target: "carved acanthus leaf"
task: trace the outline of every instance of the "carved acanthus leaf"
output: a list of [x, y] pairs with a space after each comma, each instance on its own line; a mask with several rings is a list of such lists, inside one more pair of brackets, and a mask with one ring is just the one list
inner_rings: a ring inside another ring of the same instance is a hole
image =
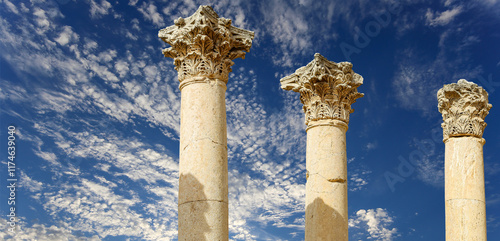
[[231, 26], [231, 20], [219, 17], [210, 6], [200, 6], [198, 10], [191, 16], [187, 18], [180, 18], [175, 21], [173, 25], [160, 30], [158, 36], [172, 47], [162, 50], [165, 57], [173, 58], [178, 72], [178, 78], [180, 82], [191, 77], [207, 77], [210, 79], [217, 79], [227, 82], [228, 74], [232, 71], [230, 67], [234, 64], [232, 60], [236, 58], [244, 58], [246, 53], [249, 52], [254, 36], [253, 32]]
[[337, 119], [349, 123], [349, 115], [355, 110], [350, 107], [356, 100], [364, 95], [358, 92], [357, 88], [363, 84], [363, 78], [352, 70], [352, 63], [346, 62], [336, 63], [328, 60], [324, 57], [317, 53], [314, 57], [314, 60], [305, 66], [298, 69], [292, 75], [285, 77], [280, 80], [281, 86], [284, 90], [291, 90], [300, 93], [300, 97], [305, 115], [305, 124], [308, 125], [310, 121], [326, 119]]
[[482, 138], [483, 133], [486, 126], [484, 120], [492, 106], [492, 105], [488, 103], [488, 93], [481, 87], [474, 83], [462, 79], [455, 83], [445, 85], [437, 92], [438, 104], [438, 108], [443, 117], [443, 121], [442, 125], [443, 129], [443, 135], [444, 139], [455, 136], [474, 136]]

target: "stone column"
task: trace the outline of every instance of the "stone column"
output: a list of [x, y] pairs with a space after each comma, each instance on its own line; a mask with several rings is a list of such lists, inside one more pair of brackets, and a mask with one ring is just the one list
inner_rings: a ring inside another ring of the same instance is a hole
[[244, 58], [245, 53], [249, 51], [254, 36], [253, 32], [234, 27], [229, 19], [221, 18], [208, 6], [202, 6], [190, 17], [177, 19], [173, 25], [159, 31], [158, 36], [172, 47], [163, 50], [163, 55], [174, 59], [175, 68], [178, 72], [181, 94], [181, 111], [178, 215], [178, 240], [228, 240], [228, 181], [227, 158], [227, 142], [225, 94], [228, 77], [234, 58]]
[[446, 224], [446, 241], [486, 241], [486, 218], [483, 149], [485, 141], [482, 137], [486, 124], [484, 120], [492, 106], [488, 101], [488, 94], [484, 89], [471, 82], [462, 79], [455, 83], [446, 85], [437, 92], [438, 107], [443, 117], [443, 140], [445, 144], [445, 202]]
[[300, 99], [303, 105], [307, 135], [306, 166], [307, 171], [306, 196], [305, 241], [312, 241], [323, 240], [348, 241], [347, 165], [346, 148], [346, 133], [348, 126], [350, 113], [354, 111], [351, 106], [357, 99], [364, 95], [356, 90], [363, 82], [363, 78], [352, 71], [352, 64], [348, 62], [337, 63], [329, 61], [319, 54], [315, 54], [314, 60], [304, 67], [297, 69], [295, 73], [280, 80], [283, 90], [292, 90], [300, 93]]

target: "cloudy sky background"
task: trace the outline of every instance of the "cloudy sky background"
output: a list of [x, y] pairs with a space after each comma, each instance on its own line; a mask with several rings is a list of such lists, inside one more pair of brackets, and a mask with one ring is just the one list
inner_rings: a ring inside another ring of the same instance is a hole
[[[354, 104], [347, 134], [347, 148], [349, 179], [349, 235], [352, 240], [444, 240], [444, 147], [440, 125], [441, 116], [437, 109], [436, 91], [444, 85], [464, 78], [479, 84], [489, 92], [492, 108], [486, 122], [484, 158], [485, 162], [488, 234], [489, 240], [500, 240], [500, 128], [500, 46], [500, 0], [446, 1], [421, 0], [417, 1], [356, 1], [242, 1], [175, 1], [45, 0], [15, 1], [1, 0], [0, 8], [0, 148], [7, 149], [7, 126], [16, 125], [16, 156], [18, 183], [16, 206], [20, 229], [14, 238], [46, 240], [177, 240], [177, 206], [180, 91], [172, 60], [163, 57], [160, 50], [168, 46], [157, 37], [158, 30], [171, 25], [175, 19], [192, 15], [200, 4], [211, 5], [220, 16], [232, 19], [235, 26], [256, 32], [254, 42], [245, 60], [236, 60], [229, 80], [226, 98], [228, 127], [230, 240], [303, 240], [305, 202], [305, 132], [304, 117], [298, 94], [280, 90], [279, 79], [312, 61], [314, 53], [320, 53], [332, 61], [352, 61], [354, 71], [364, 76], [364, 84], [358, 90], [366, 95]], [[13, 239], [6, 230], [8, 188], [0, 191], [0, 239]], [[0, 186], [7, 186], [7, 153], [2, 151]], [[409, 169], [397, 170], [405, 161], [411, 163]]]

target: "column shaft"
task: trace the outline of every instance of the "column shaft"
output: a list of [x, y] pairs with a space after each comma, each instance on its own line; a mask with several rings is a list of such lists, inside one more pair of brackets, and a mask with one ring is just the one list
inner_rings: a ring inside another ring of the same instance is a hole
[[486, 241], [486, 217], [484, 175], [483, 152], [484, 139], [476, 137], [465, 137], [451, 137], [445, 141], [445, 199], [446, 221], [446, 240]]
[[181, 115], [179, 177], [178, 222], [178, 240], [190, 240], [194, 241], [213, 240], [221, 241], [228, 240], [228, 178], [227, 155], [227, 139], [225, 97], [226, 85], [235, 58], [243, 58], [250, 49], [254, 36], [253, 32], [232, 26], [232, 20], [221, 18], [210, 6], [200, 6], [192, 16], [175, 20], [173, 25], [160, 30], [158, 36], [172, 47], [161, 50], [165, 57], [173, 58], [180, 82], [181, 96]]
[[352, 64], [348, 62], [334, 63], [317, 53], [309, 64], [298, 69], [292, 74], [280, 80], [282, 89], [299, 92], [305, 115], [305, 122], [307, 129], [306, 170], [307, 168], [306, 198], [305, 241], [312, 241], [323, 240], [348, 241], [347, 167], [346, 146], [346, 132], [348, 128], [349, 116], [355, 110], [350, 107], [358, 99], [364, 95], [356, 90], [363, 84], [363, 78], [352, 70]]
[[223, 81], [194, 82], [183, 87], [181, 91], [181, 122], [180, 145], [180, 169], [178, 211], [179, 218], [178, 229], [179, 240], [228, 240], [228, 199], [227, 139], [226, 120], [225, 97], [226, 86]]
[[347, 124], [338, 120], [336, 125], [321, 125], [308, 128], [307, 133], [307, 141], [306, 168], [308, 172], [307, 176], [306, 191], [306, 220], [305, 241], [325, 240], [348, 241], [348, 226], [347, 177], [346, 134]]
[[484, 120], [492, 106], [488, 101], [488, 93], [481, 87], [474, 83], [462, 79], [455, 83], [445, 85], [437, 92], [438, 108], [443, 117], [443, 135], [445, 146], [445, 201], [446, 223], [446, 241], [487, 241], [484, 171], [483, 152], [484, 139], [482, 137], [486, 124]]

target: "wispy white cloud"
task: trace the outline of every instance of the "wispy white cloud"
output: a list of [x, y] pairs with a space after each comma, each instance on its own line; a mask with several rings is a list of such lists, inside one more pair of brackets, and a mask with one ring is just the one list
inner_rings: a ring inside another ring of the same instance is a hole
[[[46, 31], [38, 32], [39, 26], [30, 24], [30, 14], [24, 15], [19, 21], [27, 24], [16, 26], [11, 25], [3, 18], [4, 23], [0, 29], [2, 33], [1, 42], [5, 47], [2, 56], [13, 66], [23, 66], [14, 69], [21, 78], [28, 78], [30, 73], [42, 77], [50, 76], [52, 78], [67, 81], [65, 85], [58, 81], [58, 88], [36, 89], [32, 88], [20, 91], [12, 91], [20, 87], [14, 85], [8, 88], [11, 94], [2, 96], [18, 101], [34, 103], [38, 109], [45, 111], [53, 110], [62, 113], [76, 109], [80, 111], [95, 112], [96, 108], [122, 122], [128, 122], [133, 115], [143, 116], [158, 125], [163, 126], [165, 134], [172, 136], [178, 133], [179, 119], [178, 115], [180, 96], [175, 80], [176, 75], [169, 62], [163, 61], [154, 64], [148, 54], [137, 55], [127, 52], [120, 54], [114, 49], [100, 49], [97, 41], [87, 38], [80, 39], [70, 26], [59, 26], [49, 16], [58, 17], [60, 13], [52, 8], [42, 9], [35, 7], [35, 18], [43, 17], [44, 26], [49, 26]], [[107, 94], [95, 78], [102, 78], [117, 94]], [[57, 47], [56, 42], [70, 49], [75, 55], [65, 55], [62, 50]], [[14, 29], [23, 27], [25, 35], [17, 35]], [[143, 80], [149, 83], [146, 88], [138, 88]], [[25, 91], [27, 95], [18, 96]], [[27, 48], [31, 51], [19, 51]]]
[[9, 1], [7, 0], [2, 1], [5, 3], [10, 11], [16, 14], [20, 13], [19, 12], [16, 6]]
[[336, 32], [331, 27], [334, 22], [344, 17], [351, 22], [357, 22], [359, 16], [347, 16], [352, 10], [349, 3], [322, 2], [300, 1], [288, 1], [276, 0], [267, 2], [260, 6], [260, 10], [262, 26], [258, 26], [258, 30], [263, 33], [263, 37], [269, 38], [280, 47], [276, 54], [271, 55], [274, 64], [283, 67], [292, 67], [301, 64], [294, 62], [295, 57], [301, 57], [311, 52], [320, 50], [319, 46], [337, 38]]
[[[392, 83], [395, 97], [398, 101], [399, 105], [404, 108], [421, 111], [425, 115], [436, 115], [440, 114], [436, 110], [437, 103], [436, 92], [445, 84], [456, 81], [461, 78], [472, 79], [478, 76], [482, 73], [482, 66], [471, 66], [468, 62], [468, 56], [471, 55], [469, 45], [463, 45], [470, 36], [466, 35], [464, 36], [461, 31], [457, 32], [453, 29], [449, 29], [441, 34], [441, 38], [440, 42], [435, 44], [440, 45], [439, 51], [434, 57], [422, 56], [415, 48], [408, 48], [400, 52], [396, 58], [399, 63], [398, 69], [395, 73]], [[464, 40], [458, 42], [456, 38]], [[458, 54], [462, 58], [455, 58]]]
[[303, 202], [305, 198], [305, 185], [286, 182], [283, 184], [269, 182], [265, 180], [252, 178], [247, 174], [236, 171], [231, 171], [230, 174], [229, 207], [230, 213], [230, 231], [237, 234], [237, 240], [244, 240], [257, 238], [255, 232], [259, 226], [254, 226], [250, 224], [256, 222], [260, 225], [271, 225], [282, 228], [286, 228], [303, 229], [303, 222], [295, 220], [297, 215], [302, 216], [304, 211]]
[[55, 154], [54, 153], [39, 151], [35, 151], [35, 154], [41, 158], [52, 163], [56, 163], [57, 158]]
[[352, 229], [362, 230], [367, 232], [366, 238], [369, 239], [381, 241], [391, 241], [399, 236], [396, 228], [390, 228], [394, 221], [394, 218], [390, 216], [386, 209], [378, 208], [376, 209], [361, 209], [357, 211], [355, 216], [351, 217], [349, 220], [349, 227]]
[[[227, 103], [229, 165], [238, 168], [230, 172], [230, 197], [230, 231], [236, 234], [237, 240], [248, 240], [261, 239], [267, 234], [258, 227], [250, 224], [257, 223], [284, 228], [303, 229], [303, 222], [297, 218], [303, 216], [304, 208], [303, 202], [305, 193], [305, 151], [301, 147], [305, 147], [305, 127], [303, 121], [303, 116], [298, 96], [288, 95], [287, 102], [293, 100], [293, 104], [287, 103], [282, 111], [275, 113], [269, 113], [265, 110], [261, 100], [256, 97], [258, 90], [255, 71], [240, 67], [232, 73], [228, 84]], [[278, 155], [287, 160], [282, 163], [278, 163], [274, 161]], [[300, 158], [302, 153], [304, 158]]]
[[352, 157], [348, 159], [348, 177], [349, 181], [348, 183], [349, 191], [352, 192], [359, 191], [364, 189], [366, 185], [368, 185], [372, 171], [367, 168], [362, 162], [356, 161], [356, 157]]
[[[441, 69], [436, 66], [439, 62], [435, 64], [432, 63], [421, 65], [410, 63], [401, 63], [393, 81], [393, 86], [396, 92], [395, 96], [401, 106], [408, 109], [416, 109], [421, 111], [426, 114], [431, 113], [433, 109], [432, 107], [437, 105], [437, 100], [435, 100], [435, 94], [439, 88], [441, 88], [444, 82], [441, 75], [445, 73], [437, 72]], [[412, 59], [417, 58], [411, 50], [402, 55], [406, 55], [405, 59]]]
[[[26, 87], [20, 82], [1, 81], [0, 88], [9, 90], [2, 93], [1, 98], [29, 109], [34, 115], [24, 120], [33, 125], [34, 132], [30, 133], [24, 128], [22, 139], [34, 143], [33, 152], [40, 157], [40, 171], [54, 178], [50, 182], [41, 176], [33, 176], [29, 169], [22, 173], [23, 180], [22, 184], [52, 217], [55, 222], [61, 222], [57, 229], [65, 230], [59, 235], [56, 229], [42, 225], [21, 224], [28, 240], [30, 234], [42, 241], [45, 236], [37, 232], [51, 232], [47, 240], [58, 239], [82, 232], [101, 237], [124, 235], [152, 240], [170, 239], [176, 236], [177, 231], [176, 215], [177, 175], [177, 162], [162, 150], [139, 141], [113, 134], [113, 126], [104, 123], [131, 122], [134, 114], [168, 129], [167, 133], [173, 136], [178, 128], [178, 117], [179, 95], [176, 81], [164, 82], [166, 72], [175, 81], [173, 70], [163, 71], [172, 67], [165, 62], [152, 66], [148, 54], [136, 55], [129, 52], [122, 56], [113, 49], [101, 49], [97, 41], [86, 37], [79, 37], [70, 26], [59, 25], [55, 20], [62, 16], [53, 5], [33, 5], [30, 13], [18, 17], [22, 25], [12, 25], [3, 18], [1, 43], [4, 48], [1, 56], [12, 66], [23, 66], [14, 69], [21, 80], [35, 77], [40, 83]], [[100, 5], [91, 6], [96, 17], [109, 11], [107, 2], [101, 1]], [[89, 172], [81, 172], [81, 160], [90, 161], [100, 160]], [[140, 185], [144, 196], [128, 191], [129, 185]], [[87, 115], [87, 119], [73, 119], [69, 112]], [[80, 123], [81, 131], [72, 130], [75, 123]], [[104, 113], [99, 120], [93, 119], [97, 113]], [[47, 149], [46, 142], [53, 142], [55, 146]], [[51, 82], [43, 83], [44, 77], [50, 77]], [[139, 81], [150, 82], [145, 88]], [[68, 48], [73, 54], [63, 54]], [[95, 123], [105, 124], [96, 128]], [[163, 183], [162, 188], [157, 187], [159, 182]], [[91, 172], [100, 174], [92, 177]], [[124, 76], [128, 81], [120, 81]], [[24, 31], [11, 31], [20, 28]], [[154, 198], [156, 202], [152, 203], [150, 198]]]
[[376, 148], [377, 148], [378, 144], [378, 142], [376, 141], [372, 142], [370, 142], [366, 144], [366, 149], [368, 150], [372, 150]]
[[[42, 241], [59, 240], [75, 240], [79, 241], [81, 240], [92, 241], [96, 241], [101, 240], [98, 235], [95, 235], [90, 237], [80, 236], [75, 236], [70, 229], [63, 227], [54, 225], [48, 226], [44, 224], [37, 223], [30, 225], [22, 218], [18, 223], [22, 228], [18, 229], [14, 235], [8, 232], [0, 232], [0, 238], [3, 240], [38, 240]], [[8, 224], [8, 220], [0, 217], [0, 227], [6, 227]]]
[[41, 191], [43, 188], [43, 183], [32, 179], [32, 178], [27, 175], [26, 174], [25, 172], [21, 171], [19, 186], [21, 188], [25, 188], [31, 192], [33, 193], [37, 193]]
[[487, 206], [491, 206], [496, 205], [500, 203], [500, 194], [496, 193], [494, 194], [490, 196], [489, 195], [487, 199], [486, 200], [486, 204]]
[[[493, 8], [484, 1], [441, 1], [445, 10], [430, 9], [405, 12], [395, 21], [402, 25], [406, 24], [411, 25], [411, 30], [417, 26], [434, 28], [440, 30], [438, 41], [433, 43], [427, 42], [427, 46], [411, 46], [397, 54], [398, 70], [394, 73], [393, 84], [396, 98], [401, 106], [406, 109], [418, 110], [427, 115], [437, 114], [435, 92], [445, 84], [457, 81], [459, 79], [475, 79], [483, 73], [483, 66], [474, 64], [474, 52], [483, 41], [474, 29], [479, 25], [485, 25], [476, 19], [468, 19], [464, 21], [459, 17], [463, 14], [471, 14], [479, 10], [487, 15], [495, 15], [499, 8]], [[404, 38], [406, 30], [400, 29], [400, 37]], [[420, 49], [433, 49], [437, 51], [425, 51], [427, 55]]]
[[[297, 53], [302, 53], [306, 50], [311, 48], [313, 43], [311, 40], [313, 36], [309, 34], [310, 26], [304, 13], [287, 1], [270, 1], [262, 6], [261, 9], [268, 29], [273, 31], [271, 36], [273, 41], [281, 47], [284, 53], [296, 54]], [[292, 67], [292, 60], [291, 56], [280, 56], [274, 60], [283, 65]]]
[[[172, 185], [176, 185], [176, 179], [172, 179], [172, 174], [175, 178], [178, 168], [178, 164], [173, 158], [163, 153], [156, 151], [144, 143], [136, 139], [125, 139], [112, 133], [99, 132], [93, 133], [88, 131], [76, 132], [65, 130], [52, 123], [45, 123], [41, 122], [34, 127], [41, 133], [44, 133], [54, 139], [54, 141], [68, 157], [73, 158], [77, 157], [82, 158], [95, 158], [116, 167], [120, 169], [116, 174], [126, 176], [135, 181], [142, 180], [151, 183], [155, 183], [159, 181], [171, 182]], [[67, 126], [69, 122], [56, 122], [62, 126]], [[89, 129], [93, 126], [81, 123]], [[143, 168], [140, 168], [141, 165], [147, 165]]]
[[143, 3], [141, 7], [138, 10], [143, 14], [144, 18], [154, 23], [156, 26], [161, 27], [165, 27], [165, 25], [163, 17], [158, 13], [156, 5], [152, 2], [148, 2], [150, 3]]
[[496, 216], [489, 216], [488, 214], [487, 219], [487, 225], [488, 229], [491, 229], [495, 230], [499, 228], [500, 226], [500, 220], [498, 220]]
[[[37, 180], [23, 172], [21, 185], [31, 191], [34, 198], [40, 201], [44, 208], [55, 220], [64, 221], [64, 228], [73, 231], [81, 231], [92, 234], [96, 233], [101, 237], [121, 235], [138, 236], [148, 240], [156, 240], [164, 238], [173, 238], [176, 234], [176, 222], [170, 221], [176, 219], [176, 200], [178, 184], [177, 163], [169, 156], [144, 143], [137, 140], [114, 136], [109, 133], [98, 135], [87, 132], [72, 132], [65, 129], [69, 124], [65, 122], [51, 123], [44, 123], [44, 120], [39, 120], [40, 123], [35, 126], [39, 133], [46, 133], [61, 149], [56, 152], [65, 156], [65, 160], [53, 160], [49, 161], [51, 167], [42, 169], [51, 173], [52, 181], [47, 183], [41, 179]], [[99, 164], [85, 172], [81, 172], [80, 167], [81, 160], [88, 162], [92, 160], [99, 160]], [[33, 139], [36, 143], [42, 141], [27, 134], [23, 134], [23, 140]], [[142, 187], [138, 192], [129, 189], [130, 185], [138, 185]], [[156, 200], [154, 204], [148, 198], [145, 194], [152, 195]], [[65, 219], [66, 215], [71, 215], [72, 219]], [[158, 182], [163, 183], [162, 187], [158, 187]], [[93, 175], [89, 173], [101, 173], [101, 175]], [[37, 143], [38, 147], [44, 143]], [[148, 217], [155, 216], [155, 220]], [[145, 192], [139, 196], [139, 192]], [[40, 163], [41, 168], [45, 165]]]
[[418, 175], [417, 178], [427, 184], [438, 187], [444, 187], [444, 155], [439, 155], [434, 157], [426, 157], [416, 163], [417, 165], [417, 171]]
[[485, 172], [486, 176], [492, 176], [492, 177], [500, 173], [500, 163], [493, 162], [492, 159], [489, 159], [487, 158], [484, 164], [485, 166]]
[[92, 18], [98, 18], [108, 14], [112, 6], [109, 2], [105, 0], [101, 0], [99, 4], [96, 0], [90, 0], [89, 5], [90, 3], [90, 14]]
[[368, 170], [362, 171], [358, 171], [351, 174], [349, 174], [349, 178], [350, 182], [349, 183], [349, 191], [355, 191], [362, 190], [368, 183], [367, 176], [372, 172]]
[[[45, 209], [53, 216], [60, 216], [71, 215], [71, 219], [65, 221], [63, 227], [75, 231], [82, 231], [88, 233], [96, 233], [102, 237], [122, 235], [140, 237], [147, 240], [155, 240], [172, 238], [176, 233], [168, 223], [163, 219], [154, 219], [146, 218], [136, 210], [145, 208], [137, 194], [132, 192], [124, 195], [117, 195], [114, 190], [108, 187], [81, 177], [78, 182], [70, 185], [66, 184], [60, 185], [57, 192], [50, 195], [42, 194]], [[175, 217], [175, 212], [170, 211], [170, 218]]]
[[[252, 175], [262, 175], [262, 178], [253, 178], [236, 170], [230, 173], [230, 183], [231, 232], [242, 239], [254, 239], [257, 227], [247, 223], [254, 222], [284, 228], [303, 229], [303, 219], [297, 218], [303, 215], [304, 210], [303, 203], [305, 187], [302, 182], [304, 178], [304, 163], [298, 164], [294, 162], [303, 162], [302, 158], [295, 158], [297, 145], [305, 147], [303, 116], [298, 96], [290, 96], [295, 105], [288, 105], [285, 110], [296, 114], [289, 116], [279, 113], [268, 115], [255, 96], [255, 74], [242, 68], [237, 71], [237, 75], [232, 76], [230, 87], [233, 93], [228, 95], [228, 116], [235, 116], [229, 124], [229, 134], [230, 164], [244, 159], [243, 169], [249, 168]], [[40, 120], [34, 126], [38, 132], [52, 138], [66, 157], [73, 159], [79, 158], [100, 160], [100, 165], [96, 166], [97, 171], [109, 172], [114, 169], [114, 178], [110, 179], [102, 176], [77, 178], [78, 186], [71, 185], [63, 179], [69, 178], [70, 173], [79, 173], [78, 164], [70, 165], [52, 165], [51, 171], [59, 173], [60, 180], [54, 197], [50, 188], [39, 192], [47, 194], [41, 197], [51, 201], [45, 205], [47, 210], [51, 210], [54, 216], [66, 213], [80, 217], [79, 223], [69, 222], [70, 226], [78, 226], [80, 231], [90, 232], [89, 227], [96, 224], [101, 218], [110, 219], [101, 212], [107, 213], [100, 206], [118, 198], [111, 195], [115, 189], [120, 190], [124, 184], [119, 182], [124, 176], [135, 182], [149, 182], [147, 190], [162, 198], [160, 202], [166, 207], [162, 209], [156, 205], [148, 204], [148, 210], [155, 210], [161, 212], [175, 220], [177, 181], [177, 164], [170, 158], [136, 139], [130, 139], [108, 132], [103, 134], [90, 124], [82, 121], [80, 125], [85, 131], [76, 132], [63, 128], [78, 121], [67, 119], [56, 120], [52, 119], [46, 121]], [[79, 208], [86, 210], [89, 204], [77, 200], [89, 198], [96, 195], [100, 200], [94, 200], [97, 210], [94, 215], [99, 219], [89, 219], [81, 213], [72, 213], [73, 207], [69, 203], [80, 202]], [[132, 235], [127, 229], [117, 226], [113, 226], [116, 231], [111, 232], [99, 227], [95, 229], [101, 236], [121, 234]], [[284, 155], [290, 160], [280, 164], [272, 161], [275, 154]], [[164, 188], [153, 187], [157, 181], [169, 182], [171, 186], [166, 192]], [[138, 219], [133, 216], [113, 216], [109, 218], [124, 221]], [[176, 229], [175, 222], [168, 222], [169, 229], [153, 231], [167, 233]], [[134, 90], [134, 85], [130, 85], [129, 95], [135, 96], [141, 90]], [[127, 208], [137, 208], [139, 200], [133, 199]], [[94, 193], [81, 192], [82, 188], [88, 189]], [[269, 133], [267, 126], [271, 126], [275, 130]], [[233, 158], [247, 155], [247, 159]], [[81, 193], [75, 198], [74, 192]], [[90, 116], [86, 121], [93, 121]], [[167, 177], [164, 173], [170, 173]]]
[[[84, 232], [105, 237], [120, 235], [140, 236], [152, 240], [161, 237], [176, 237], [177, 160], [170, 155], [176, 147], [165, 150], [144, 140], [141, 132], [123, 132], [122, 128], [150, 126], [161, 130], [167, 141], [175, 142], [178, 138], [180, 99], [176, 74], [170, 61], [153, 57], [161, 54], [154, 43], [159, 42], [145, 29], [141, 29], [139, 20], [116, 22], [117, 28], [124, 24], [135, 36], [141, 36], [141, 48], [128, 47], [122, 52], [112, 47], [107, 48], [94, 36], [75, 33], [73, 27], [60, 24], [62, 15], [56, 7], [34, 4], [26, 15], [19, 16], [19, 22], [26, 23], [15, 27], [2, 17], [0, 40], [4, 50], [1, 55], [11, 66], [20, 66], [15, 73], [23, 79], [31, 78], [36, 84], [28, 87], [2, 80], [0, 98], [23, 106], [34, 113], [33, 119], [25, 120], [33, 126], [24, 139], [33, 143], [35, 153], [39, 155], [43, 172], [54, 178], [54, 183], [27, 171], [25, 187], [36, 196], [47, 212], [69, 232]], [[305, 151], [306, 135], [302, 107], [298, 94], [281, 91], [274, 93], [285, 103], [277, 110], [269, 110], [264, 105], [257, 84], [259, 76], [255, 70], [236, 67], [228, 82], [227, 103], [229, 163], [230, 167], [230, 232], [239, 240], [256, 240], [273, 236], [262, 230], [261, 225], [270, 225], [298, 233], [302, 232], [304, 223], [305, 167]], [[281, 38], [274, 39], [283, 49], [299, 55], [314, 45], [311, 41], [315, 27], [311, 29], [309, 15], [298, 12], [291, 3], [282, 8], [275, 3], [270, 3], [280, 14], [270, 13], [268, 33], [276, 27]], [[197, 3], [187, 1], [174, 8], [166, 7], [161, 10], [172, 14], [163, 16], [158, 14], [158, 7], [151, 2], [142, 4], [140, 8], [147, 21], [162, 25], [164, 20], [179, 15], [188, 16], [196, 10]], [[227, 4], [231, 7], [223, 8], [222, 0], [214, 6], [222, 9], [219, 15], [234, 19], [234, 23], [240, 27], [249, 26], [250, 4], [238, 9], [236, 2]], [[90, 1], [91, 16], [98, 18], [115, 11], [107, 1]], [[350, 176], [355, 188], [362, 188], [367, 183], [366, 172]], [[322, 8], [312, 2], [303, 1], [295, 5], [312, 7], [308, 14]], [[327, 8], [322, 16], [333, 16], [335, 8]], [[83, 161], [92, 166], [87, 172], [83, 172], [81, 165]], [[55, 144], [51, 149], [45, 146], [49, 142]], [[121, 41], [121, 36], [109, 41]], [[133, 185], [142, 187], [131, 191]]]
[[462, 11], [462, 6], [457, 6], [453, 8], [440, 13], [438, 12], [434, 12], [433, 10], [429, 9], [427, 11], [425, 17], [426, 15], [426, 23], [431, 26], [443, 26], [448, 24], [456, 18]]
[[[260, 97], [257, 76], [254, 71], [241, 67], [234, 70], [229, 79], [227, 95], [229, 166], [239, 168], [230, 172], [229, 198], [230, 202], [230, 231], [240, 234], [242, 240], [252, 237], [246, 235], [258, 233], [258, 228], [248, 223], [258, 223], [265, 225], [271, 225], [285, 229], [299, 230], [303, 231], [304, 227], [305, 173], [305, 154], [306, 134], [302, 107], [298, 93], [277, 90], [283, 101], [283, 107], [276, 111], [270, 111], [266, 110]], [[368, 182], [368, 175], [372, 172], [361, 167], [353, 169], [350, 173], [350, 183], [351, 191], [361, 190]], [[263, 239], [261, 234], [257, 239]], [[282, 162], [276, 162], [279, 158]]]
[[61, 45], [67, 45], [70, 41], [75, 40], [77, 40], [79, 36], [74, 32], [70, 26], [64, 26], [64, 29], [60, 34], [55, 40], [57, 42]]

